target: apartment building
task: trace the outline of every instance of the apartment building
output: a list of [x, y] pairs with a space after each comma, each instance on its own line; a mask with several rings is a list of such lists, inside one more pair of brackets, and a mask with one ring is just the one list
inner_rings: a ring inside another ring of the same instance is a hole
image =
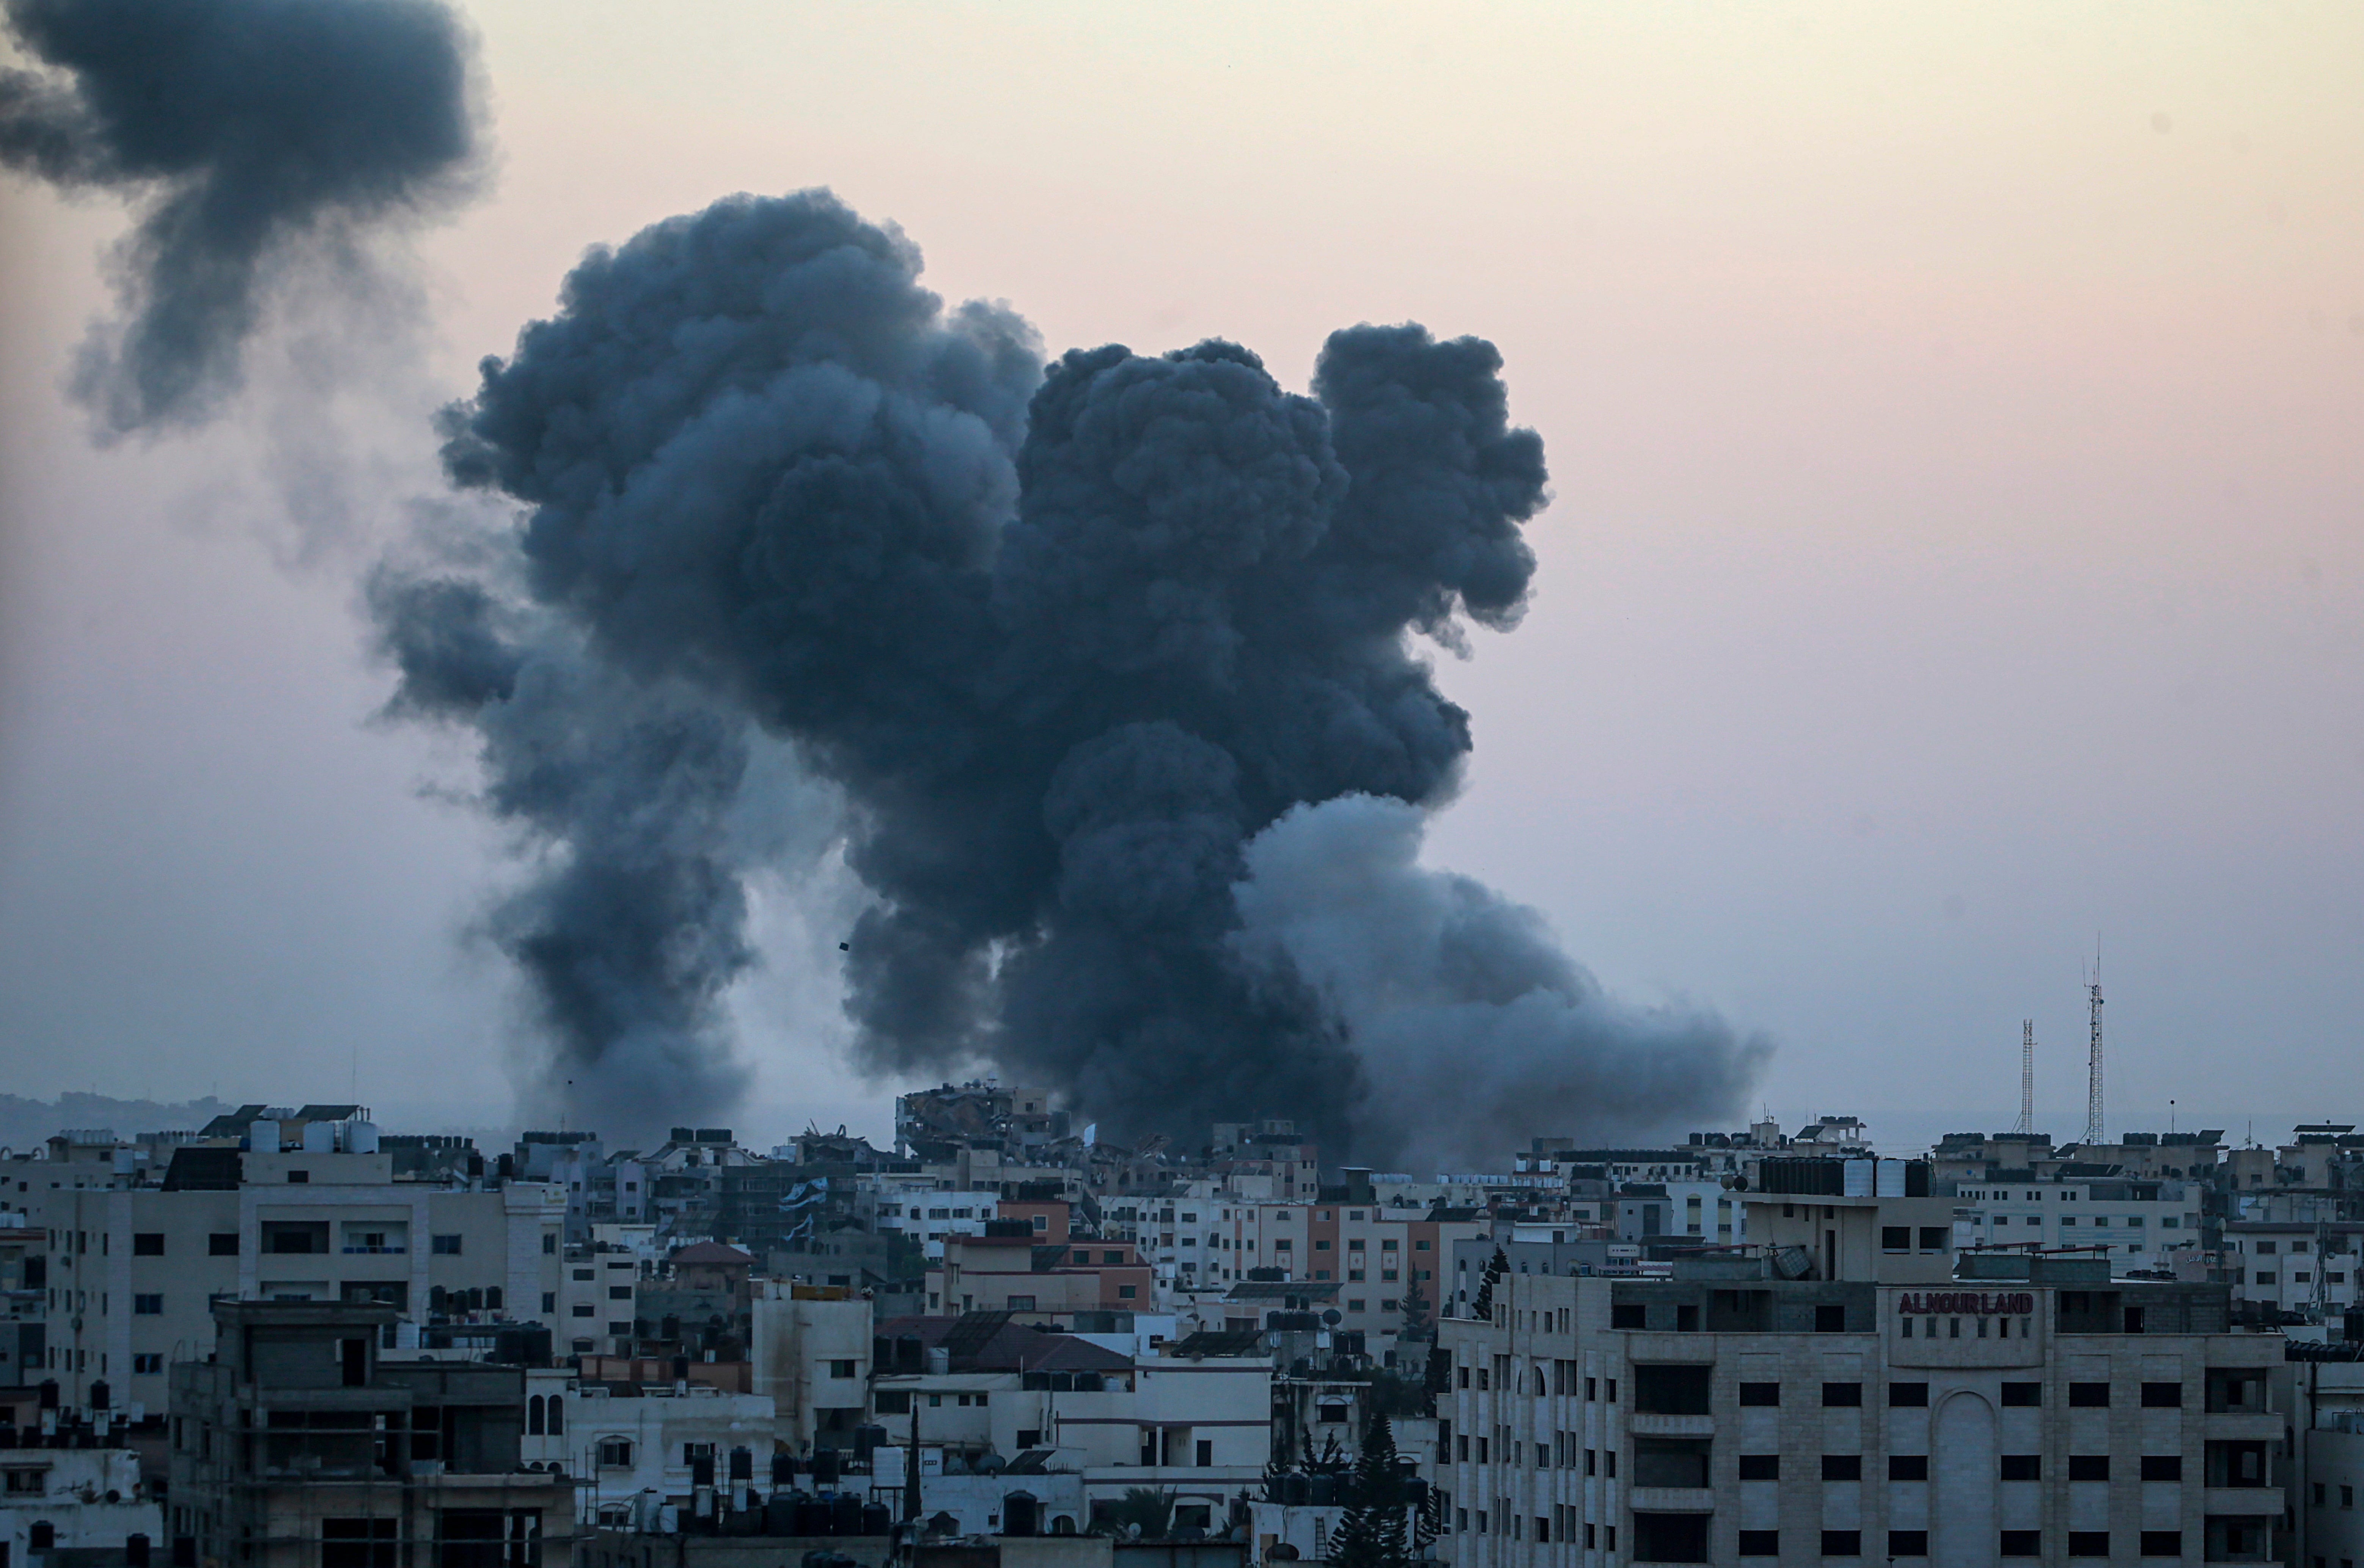
[[388, 1568], [426, 1562], [468, 1568], [555, 1568], [570, 1562], [575, 1529], [572, 1483], [566, 1473], [527, 1469], [521, 1447], [529, 1416], [525, 1369], [471, 1361], [395, 1361], [381, 1356], [380, 1342], [396, 1316], [389, 1307], [312, 1302], [223, 1301], [216, 1305], [217, 1353], [209, 1361], [178, 1361], [172, 1369], [169, 1508], [175, 1559], [207, 1568], [234, 1563], [263, 1568]]
[[558, 1348], [567, 1353], [625, 1356], [632, 1354], [637, 1332], [637, 1287], [644, 1271], [641, 1255], [614, 1241], [596, 1240], [564, 1249], [555, 1313], [549, 1320]]
[[41, 1232], [44, 1317], [41, 1375], [57, 1377], [67, 1405], [87, 1405], [101, 1382], [114, 1405], [162, 1411], [169, 1362], [202, 1356], [214, 1346], [214, 1303], [224, 1299], [374, 1303], [394, 1308], [396, 1342], [418, 1344], [418, 1327], [434, 1318], [464, 1322], [550, 1319], [557, 1311], [565, 1193], [551, 1184], [397, 1180], [396, 1160], [366, 1122], [309, 1122], [290, 1140], [273, 1121], [257, 1120], [241, 1148], [227, 1141], [176, 1146], [160, 1175], [152, 1164], [84, 1158], [15, 1165], [29, 1225]]
[[2136, 1268], [2158, 1266], [2170, 1251], [2201, 1249], [2203, 1188], [2197, 1183], [2172, 1180], [2145, 1181], [2113, 1177], [2038, 1180], [2030, 1173], [2015, 1173], [2013, 1179], [1958, 1182], [1954, 1194], [1960, 1245], [2022, 1245], [2106, 1247], [2116, 1259]]
[[866, 1405], [873, 1346], [873, 1306], [846, 1288], [766, 1280], [755, 1282], [751, 1305], [751, 1356], [753, 1390], [773, 1402], [776, 1412], [775, 1434], [796, 1452], [806, 1455], [823, 1448], [853, 1449]]
[[1000, 1190], [936, 1189], [923, 1178], [896, 1174], [864, 1178], [872, 1189], [864, 1207], [877, 1231], [902, 1235], [919, 1244], [928, 1261], [942, 1260], [947, 1237], [982, 1236], [985, 1225], [999, 1216]]
[[2291, 1223], [2234, 1220], [2225, 1225], [2220, 1260], [2225, 1277], [2232, 1279], [2235, 1298], [2280, 1313], [2299, 1314], [2319, 1320], [2343, 1313], [2358, 1301], [2359, 1247], [2364, 1247], [2364, 1222]]
[[[1439, 1555], [1457, 1568], [1601, 1568], [1642, 1562], [2123, 1563], [2277, 1561], [2282, 1498], [2270, 1470], [2284, 1425], [2267, 1391], [2282, 1358], [2279, 1337], [2232, 1332], [2225, 1286], [2112, 1279], [2101, 1259], [1983, 1253], [1960, 1258], [1961, 1277], [1932, 1284], [1779, 1276], [1750, 1259], [1700, 1260], [1664, 1281], [1513, 1274], [1497, 1286], [1491, 1320], [1448, 1319], [1438, 1326], [1452, 1380], [1433, 1483], [1447, 1495]], [[1885, 1259], [1874, 1249], [1871, 1268], [1926, 1270], [1918, 1251]]]
[[[878, 1373], [872, 1380], [873, 1408], [891, 1444], [873, 1454], [873, 1485], [891, 1496], [904, 1480], [904, 1452], [918, 1434], [924, 1514], [951, 1513], [958, 1532], [1002, 1529], [1009, 1503], [1073, 1503], [1067, 1529], [1087, 1528], [1096, 1509], [1143, 1486], [1173, 1494], [1177, 1520], [1206, 1528], [1223, 1518], [1228, 1498], [1261, 1479], [1272, 1456], [1273, 1370], [1269, 1355], [1132, 1356], [1072, 1334], [1053, 1333], [983, 1315], [890, 1319], [879, 1327]], [[1055, 1512], [1044, 1512], [1036, 1528], [1058, 1529]]]
[[1154, 1245], [1162, 1277], [1177, 1292], [1221, 1291], [1250, 1277], [1336, 1284], [1341, 1327], [1390, 1338], [1402, 1329], [1405, 1304], [1416, 1286], [1432, 1319], [1441, 1308], [1440, 1278], [1454, 1240], [1482, 1232], [1484, 1225], [1473, 1213], [1393, 1207], [1373, 1201], [1326, 1200], [1309, 1203], [1254, 1203], [1218, 1196], [1172, 1199], [1157, 1207], [1154, 1244], [1144, 1223], [1144, 1251]]
[[1031, 1322], [1072, 1324], [1077, 1314], [1146, 1311], [1154, 1306], [1153, 1273], [1134, 1243], [1093, 1237], [1069, 1237], [1065, 1225], [1058, 1226], [1058, 1240], [1043, 1240], [1028, 1217], [991, 1220], [982, 1237], [946, 1237], [942, 1262], [931, 1266], [926, 1276], [926, 1296], [931, 1310], [944, 1312], [1012, 1312]]

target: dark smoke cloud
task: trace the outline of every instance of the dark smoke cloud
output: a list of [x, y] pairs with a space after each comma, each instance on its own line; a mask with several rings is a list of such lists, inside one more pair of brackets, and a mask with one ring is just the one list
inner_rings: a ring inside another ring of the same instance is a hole
[[1703, 1013], [1633, 1007], [1614, 1001], [1556, 945], [1541, 917], [1466, 877], [1426, 870], [1417, 863], [1426, 817], [1401, 801], [1354, 795], [1293, 809], [1247, 847], [1248, 875], [1233, 890], [1242, 923], [1232, 941], [1247, 964], [1311, 986], [1354, 1040], [1374, 1086], [1362, 1112], [1364, 1143], [1433, 1168], [1485, 1169], [1500, 1156], [1503, 1129], [1523, 1128], [1586, 1137], [1628, 1136], [1731, 1113], [1734, 1091], [1753, 1078], [1770, 1049]]
[[275, 270], [300, 257], [367, 274], [367, 231], [441, 206], [465, 189], [475, 155], [467, 40], [457, 17], [441, 0], [4, 0], [9, 31], [48, 72], [0, 71], [0, 161], [63, 185], [121, 189], [142, 203], [139, 223], [117, 259], [123, 321], [95, 331], [75, 387], [113, 433], [201, 419], [240, 380], [242, 356]]
[[559, 1043], [546, 1074], [578, 1106], [624, 1127], [662, 1116], [694, 1118], [727, 1109], [743, 1091], [747, 1073], [731, 1057], [722, 1005], [725, 989], [752, 965], [743, 873], [763, 857], [746, 853], [731, 817], [750, 764], [747, 720], [679, 682], [643, 683], [587, 655], [563, 627], [505, 606], [477, 581], [380, 571], [369, 585], [368, 600], [401, 679], [387, 711], [393, 717], [464, 721], [477, 728], [488, 782], [482, 806], [520, 834], [534, 873], [489, 914], [485, 931], [527, 979], [539, 1035]]
[[[1544, 497], [1541, 441], [1510, 424], [1497, 351], [1407, 326], [1334, 333], [1308, 397], [1284, 392], [1245, 349], [1218, 341], [1152, 358], [1113, 345], [1043, 362], [1030, 329], [1003, 306], [945, 307], [919, 285], [917, 250], [820, 192], [776, 199], [735, 198], [590, 256], [449, 425], [450, 473], [521, 505], [512, 590], [466, 572], [388, 576], [377, 598], [408, 707], [479, 728], [493, 809], [527, 822], [561, 868], [533, 895], [642, 956], [600, 971], [651, 1024], [634, 1061], [726, 1062], [709, 1021], [717, 991], [744, 963], [743, 907], [723, 890], [733, 863], [669, 832], [617, 840], [612, 822], [719, 811], [730, 785], [713, 751], [615, 765], [591, 796], [536, 785], [548, 749], [510, 743], [520, 705], [588, 735], [615, 729], [610, 706], [652, 694], [757, 725], [844, 793], [848, 863], [877, 900], [848, 933], [848, 1006], [866, 1064], [902, 1073], [988, 1060], [1127, 1130], [1197, 1134], [1210, 1118], [1256, 1112], [1300, 1117], [1334, 1148], [1380, 1157], [1406, 1147], [1403, 1083], [1431, 1070], [1396, 1020], [1343, 1002], [1331, 969], [1243, 914], [1280, 901], [1278, 862], [1250, 848], [1297, 807], [1354, 796], [1393, 802], [1410, 823], [1452, 795], [1470, 743], [1467, 716], [1439, 694], [1410, 636], [1454, 642], [1464, 621], [1514, 626], [1534, 566], [1520, 528]], [[1455, 964], [1489, 956], [1577, 1021], [1490, 1032], [1506, 1083], [1561, 1075], [1591, 1092], [1634, 1071], [1689, 1107], [1732, 1098], [1747, 1064], [1706, 1026], [1608, 1012], [1586, 980], [1515, 917], [1457, 926]], [[581, 1023], [558, 980], [518, 948], [568, 1065], [608, 1062], [617, 1029]], [[554, 895], [617, 856], [644, 877], [704, 896], [641, 897], [627, 921], [600, 886]], [[1338, 852], [1388, 865], [1402, 839], [1329, 835]], [[579, 679], [530, 692], [525, 674], [549, 647]], [[1503, 1095], [1501, 1133], [1540, 1129], [1543, 1110]], [[1432, 962], [1431, 996], [1454, 996], [1454, 965]], [[648, 954], [716, 955], [675, 970]], [[1391, 886], [1422, 886], [1406, 861]]]

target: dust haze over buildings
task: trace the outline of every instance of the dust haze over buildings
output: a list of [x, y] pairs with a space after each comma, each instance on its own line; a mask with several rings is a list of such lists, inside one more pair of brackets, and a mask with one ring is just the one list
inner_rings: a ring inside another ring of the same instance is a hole
[[1469, 716], [1441, 696], [1412, 636], [1460, 650], [1467, 623], [1508, 631], [1522, 615], [1534, 562], [1520, 529], [1545, 498], [1540, 439], [1511, 425], [1495, 348], [1410, 326], [1346, 328], [1323, 346], [1310, 398], [1283, 391], [1246, 349], [1216, 339], [1158, 356], [1110, 345], [1044, 361], [1032, 329], [1005, 305], [945, 306], [920, 284], [917, 248], [822, 192], [729, 199], [592, 253], [446, 425], [451, 478], [522, 508], [400, 550], [374, 575], [369, 600], [400, 677], [391, 713], [472, 727], [481, 745], [486, 809], [519, 830], [531, 870], [491, 927], [527, 980], [558, 1081], [596, 1115], [646, 1124], [721, 1109], [744, 1079], [719, 1004], [750, 962], [746, 877], [834, 840], [875, 901], [847, 933], [845, 973], [860, 1063], [886, 1074], [994, 1062], [1121, 1129], [1187, 1132], [1244, 1109], [1291, 1115], [1355, 1158], [1449, 1157], [1507, 1131], [1675, 1121], [1731, 1111], [1765, 1051], [1712, 1017], [1622, 1007], [1556, 947], [1533, 913], [1416, 862], [1426, 814], [1452, 798], [1471, 744]]

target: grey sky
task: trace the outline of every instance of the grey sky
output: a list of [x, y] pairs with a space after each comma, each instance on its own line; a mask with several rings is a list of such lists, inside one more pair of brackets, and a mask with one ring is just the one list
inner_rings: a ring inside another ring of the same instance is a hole
[[[1537, 906], [1612, 991], [1640, 1002], [1689, 997], [1778, 1040], [1763, 1093], [1785, 1121], [1851, 1108], [1893, 1135], [2010, 1122], [2021, 1018], [2038, 1022], [2040, 1119], [2063, 1137], [2082, 1124], [2081, 962], [2104, 941], [2116, 1127], [2165, 1126], [2169, 1097], [2212, 1125], [2354, 1113], [2364, 784], [2364, 109], [2347, 77], [2364, 24], [2342, 8], [1932, 12], [1810, 6], [1752, 14], [1504, 6], [1447, 29], [1418, 9], [1259, 10], [699, 7], [652, 35], [641, 7], [478, 5], [498, 159], [488, 199], [427, 239], [418, 351], [384, 358], [397, 307], [353, 331], [268, 332], [233, 418], [204, 436], [95, 450], [60, 389], [123, 213], [0, 180], [0, 1081], [12, 1091], [372, 1099], [385, 1113], [503, 1120], [509, 1016], [499, 970], [460, 939], [503, 872], [498, 839], [421, 785], [464, 785], [463, 758], [368, 720], [387, 683], [360, 654], [351, 571], [407, 498], [438, 494], [423, 414], [539, 312], [579, 250], [732, 190], [827, 184], [920, 242], [939, 292], [1009, 298], [1058, 348], [1112, 339], [1156, 350], [1219, 332], [1251, 345], [1294, 385], [1333, 326], [1411, 317], [1500, 345], [1518, 417], [1546, 439], [1557, 500], [1532, 531], [1543, 564], [1527, 624], [1442, 672], [1478, 725], [1468, 792], [1430, 836], [1429, 858]], [[737, 999], [765, 1131], [808, 1114], [883, 1129], [881, 1095], [842, 1071], [829, 969], [846, 890], [824, 881], [760, 897], [771, 965]], [[338, 433], [330, 473], [291, 465], [320, 426]]]

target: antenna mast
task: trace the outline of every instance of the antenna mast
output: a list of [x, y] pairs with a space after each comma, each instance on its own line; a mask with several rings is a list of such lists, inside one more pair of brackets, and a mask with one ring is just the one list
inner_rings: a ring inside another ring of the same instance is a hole
[[2098, 951], [2089, 989], [2091, 1029], [2089, 1065], [2089, 1104], [2088, 1119], [2082, 1140], [2088, 1146], [2106, 1142], [2104, 1128], [2102, 994], [2100, 977], [2100, 958]]
[[2021, 1095], [2021, 1107], [2018, 1119], [2012, 1130], [2017, 1134], [2025, 1135], [2033, 1132], [2033, 1107], [2034, 1087], [2033, 1065], [2034, 1040], [2032, 1019], [2024, 1020]]

